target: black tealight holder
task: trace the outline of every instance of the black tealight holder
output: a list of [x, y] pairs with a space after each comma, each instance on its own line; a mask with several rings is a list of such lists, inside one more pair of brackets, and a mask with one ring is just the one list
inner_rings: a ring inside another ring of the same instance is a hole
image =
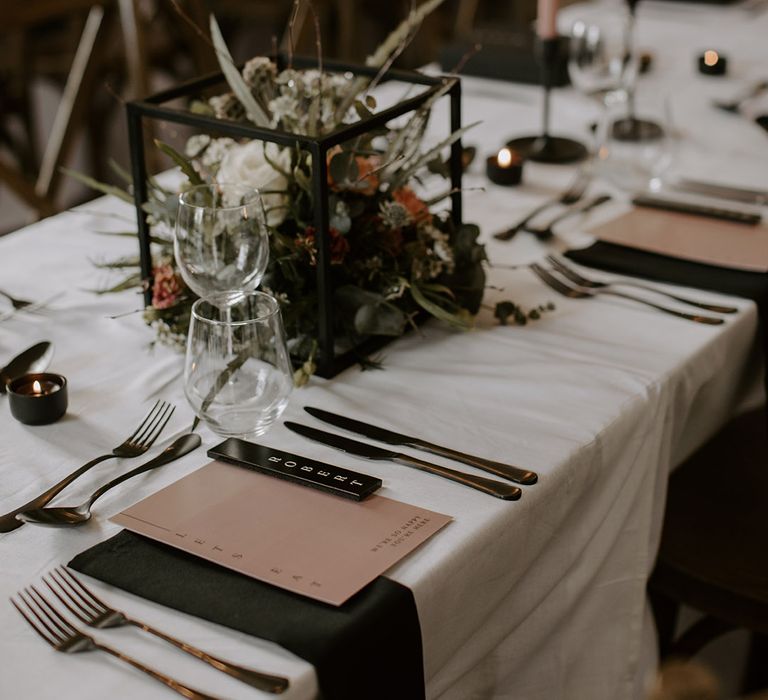
[[549, 133], [550, 111], [550, 96], [553, 75], [556, 68], [560, 43], [558, 37], [539, 39], [538, 47], [543, 89], [543, 118], [542, 131], [541, 135], [521, 137], [511, 140], [506, 145], [510, 150], [518, 152], [525, 158], [538, 162], [554, 164], [560, 164], [578, 161], [584, 159], [588, 153], [587, 148], [580, 142], [566, 137], [554, 136]]
[[500, 150], [498, 154], [487, 157], [486, 162], [486, 175], [493, 183], [504, 186], [514, 186], [520, 184], [522, 177], [522, 173], [524, 160], [522, 155], [505, 147]]
[[710, 49], [701, 54], [698, 59], [698, 69], [701, 74], [712, 76], [722, 76], [726, 74], [727, 70], [727, 58], [718, 52]]
[[68, 404], [67, 381], [63, 375], [48, 373], [37, 373], [24, 375], [15, 379], [7, 385], [7, 390], [11, 414], [22, 423], [30, 425], [40, 425], [53, 423], [63, 416], [66, 412]]

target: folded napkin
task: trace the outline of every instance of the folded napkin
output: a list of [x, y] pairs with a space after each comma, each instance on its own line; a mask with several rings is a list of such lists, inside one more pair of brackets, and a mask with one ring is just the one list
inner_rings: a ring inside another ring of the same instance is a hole
[[731, 269], [675, 258], [598, 240], [587, 248], [567, 252], [566, 256], [577, 263], [614, 272], [724, 293], [754, 300], [757, 304], [760, 322], [758, 331], [764, 349], [766, 373], [766, 390], [768, 394], [768, 273]]
[[768, 274], [764, 273], [732, 269], [670, 257], [603, 241], [597, 241], [589, 247], [567, 252], [566, 256], [577, 263], [614, 272], [720, 292], [754, 300], [760, 308], [763, 320], [768, 319]]
[[379, 577], [340, 607], [334, 607], [288, 592], [127, 531], [121, 533], [79, 554], [69, 563], [70, 567], [144, 598], [181, 611], [276, 643], [311, 663], [315, 667], [323, 697], [335, 700], [391, 700], [395, 698], [424, 699], [424, 685], [421, 634], [415, 602], [411, 590], [385, 577]]

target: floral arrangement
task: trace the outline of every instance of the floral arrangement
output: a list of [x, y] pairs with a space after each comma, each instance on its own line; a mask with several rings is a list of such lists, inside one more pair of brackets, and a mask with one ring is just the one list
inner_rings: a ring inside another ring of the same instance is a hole
[[[433, 104], [451, 88], [451, 78], [402, 124], [375, 131], [340, 145], [328, 153], [331, 271], [333, 281], [336, 333], [351, 349], [366, 336], [399, 336], [424, 313], [461, 328], [468, 328], [481, 303], [485, 282], [483, 247], [477, 241], [479, 228], [467, 224], [457, 227], [439, 206], [451, 193], [449, 186], [430, 198], [420, 193], [427, 178], [447, 177], [447, 166], [441, 154], [473, 125], [460, 129], [426, 151], [421, 146]], [[270, 262], [261, 287], [280, 302], [291, 354], [300, 366], [295, 380], [302, 384], [315, 369], [313, 361], [317, 346], [317, 233], [313, 227], [312, 157], [305, 149], [252, 140], [240, 141], [199, 133], [188, 139], [183, 153], [157, 141], [158, 146], [172, 158], [186, 178], [180, 189], [204, 183], [241, 183], [261, 190], [270, 234]], [[213, 17], [210, 31], [230, 91], [193, 104], [192, 110], [223, 120], [250, 122], [294, 134], [321, 135], [371, 114], [377, 105], [371, 91], [377, 80], [326, 72], [318, 70], [279, 69], [271, 59], [258, 57], [248, 61], [240, 72], [234, 65]], [[194, 296], [175, 269], [172, 242], [178, 193], [150, 179], [146, 210], [154, 242], [152, 302], [144, 311], [144, 319], [156, 329], [160, 342], [183, 345]], [[429, 0], [414, 11], [367, 62], [384, 74], [424, 16], [443, 0]], [[132, 201], [129, 191], [104, 186], [81, 176], [90, 185]], [[137, 272], [112, 289], [122, 289], [141, 282]], [[126, 266], [125, 260], [108, 266]]]

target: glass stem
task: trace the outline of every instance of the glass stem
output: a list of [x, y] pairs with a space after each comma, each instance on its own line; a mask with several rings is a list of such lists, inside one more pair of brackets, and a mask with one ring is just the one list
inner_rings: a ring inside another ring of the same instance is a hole
[[636, 113], [635, 110], [635, 92], [637, 75], [632, 75], [631, 71], [635, 70], [632, 66], [633, 63], [635, 26], [636, 19], [634, 4], [630, 3], [629, 12], [625, 29], [624, 46], [624, 56], [625, 70], [629, 71], [631, 79], [627, 83], [627, 116], [630, 121], [634, 122]]
[[541, 79], [543, 89], [542, 132], [542, 136], [546, 141], [549, 137], [550, 121], [550, 109], [551, 89], [552, 81], [558, 54], [558, 38], [547, 38], [545, 39], [540, 39], [539, 45], [540, 57]]
[[234, 343], [232, 321], [231, 307], [228, 303], [223, 310], [225, 321], [227, 325], [227, 353], [230, 358], [234, 355]]

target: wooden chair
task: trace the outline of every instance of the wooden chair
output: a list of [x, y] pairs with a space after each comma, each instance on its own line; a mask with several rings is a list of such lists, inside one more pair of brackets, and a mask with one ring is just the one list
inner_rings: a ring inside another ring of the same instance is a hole
[[[60, 178], [59, 168], [68, 162], [77, 134], [93, 116], [91, 103], [98, 79], [102, 75], [116, 28], [121, 30], [124, 38], [126, 67], [124, 71], [130, 82], [130, 95], [136, 95], [146, 90], [146, 75], [143, 69], [141, 45], [136, 32], [135, 0], [11, 0], [4, 2], [0, 38], [5, 49], [0, 66], [7, 89], [3, 91], [6, 101], [0, 120], [0, 134], [11, 158], [0, 161], [0, 183], [4, 184], [41, 217], [55, 212], [59, 208], [56, 201]], [[30, 91], [35, 79], [41, 75], [62, 84], [62, 94], [51, 129], [39, 158], [35, 141], [35, 120]], [[95, 116], [89, 124], [95, 135], [102, 120]], [[20, 129], [9, 124], [15, 117], [21, 125]]]
[[[656, 619], [662, 658], [691, 657], [715, 638], [736, 628], [745, 628], [752, 633], [750, 656], [744, 681], [744, 692], [768, 688], [768, 445], [766, 408], [736, 418], [671, 475], [660, 549], [656, 565], [649, 582], [649, 591]], [[703, 613], [704, 617], [675, 638], [677, 610], [682, 603]]]

